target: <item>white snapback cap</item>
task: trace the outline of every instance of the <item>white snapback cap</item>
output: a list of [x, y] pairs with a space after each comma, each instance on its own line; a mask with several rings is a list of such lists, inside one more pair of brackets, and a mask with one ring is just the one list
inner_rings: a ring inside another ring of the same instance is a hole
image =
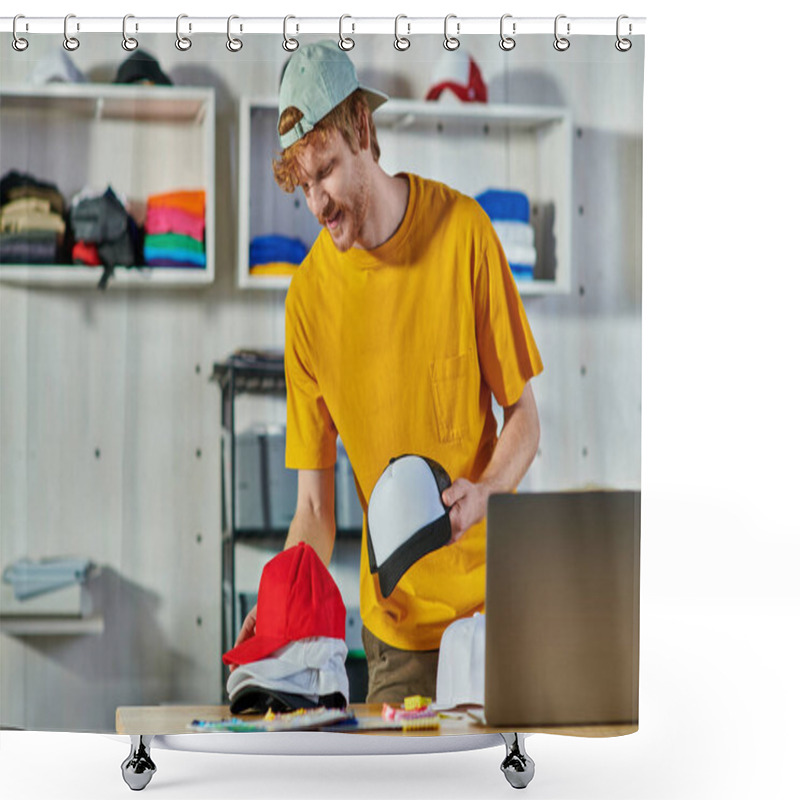
[[417, 455], [405, 455], [392, 459], [376, 483], [370, 496], [367, 513], [367, 543], [371, 574], [377, 573], [381, 592], [387, 598], [407, 570], [419, 559], [448, 542], [452, 536], [448, 510], [441, 500], [441, 494], [452, 482], [442, 466], [433, 460]]
[[477, 612], [472, 617], [457, 619], [446, 628], [441, 639], [438, 662], [435, 707], [443, 709], [452, 708], [461, 705], [484, 705], [485, 687], [485, 615]]

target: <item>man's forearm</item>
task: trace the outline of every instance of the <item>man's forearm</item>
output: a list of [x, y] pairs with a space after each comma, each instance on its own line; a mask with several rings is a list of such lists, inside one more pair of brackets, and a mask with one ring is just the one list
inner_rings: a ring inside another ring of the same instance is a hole
[[525, 385], [520, 401], [506, 409], [503, 428], [491, 459], [479, 480], [488, 488], [489, 493], [508, 492], [515, 489], [532, 463], [538, 449], [540, 434], [538, 411], [530, 384]]
[[286, 541], [285, 548], [293, 546], [302, 541], [312, 546], [325, 565], [329, 564], [334, 544], [335, 534], [335, 494], [334, 470], [298, 470], [298, 499], [297, 506]]
[[286, 541], [285, 548], [293, 546], [300, 542], [304, 542], [314, 548], [317, 554], [326, 566], [330, 563], [335, 537], [335, 525], [334, 521], [311, 511], [298, 509], [291, 523]]

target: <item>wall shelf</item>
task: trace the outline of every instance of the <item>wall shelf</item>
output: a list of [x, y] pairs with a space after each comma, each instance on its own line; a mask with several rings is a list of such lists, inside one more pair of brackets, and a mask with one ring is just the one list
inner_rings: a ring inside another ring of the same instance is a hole
[[88, 635], [101, 635], [104, 631], [104, 618], [102, 614], [98, 614], [85, 617], [70, 617], [48, 616], [39, 617], [29, 616], [0, 616], [0, 633], [19, 637], [34, 636], [65, 636]]
[[[117, 267], [108, 287], [189, 288], [210, 284], [214, 281], [215, 206], [214, 139], [215, 105], [213, 88], [103, 84], [51, 84], [44, 86], [4, 87], [0, 95], [0, 122], [3, 132], [3, 146], [0, 155], [0, 176], [14, 169], [55, 184], [68, 204], [71, 197], [85, 187], [101, 190], [110, 185], [117, 195], [125, 197], [136, 220], [141, 224], [148, 195], [183, 189], [205, 190], [205, 266], [192, 268]], [[19, 285], [76, 288], [96, 286], [100, 279], [102, 268], [68, 264], [36, 265], [0, 263], [0, 281]]]
[[[460, 191], [473, 196], [490, 187], [523, 190], [532, 204], [532, 223], [536, 231], [537, 278], [516, 280], [521, 296], [567, 294], [571, 287], [572, 120], [568, 108], [511, 104], [477, 104], [391, 99], [377, 110], [374, 117], [382, 153], [381, 163], [389, 173], [405, 170], [447, 183]], [[307, 209], [299, 191], [287, 196], [274, 182], [270, 161], [280, 150], [276, 129], [278, 114], [278, 99], [243, 97], [240, 103], [239, 158], [239, 223], [237, 284], [240, 288], [285, 291], [291, 283], [290, 275], [251, 275], [249, 269], [249, 242], [256, 236], [276, 233], [301, 239], [310, 247], [319, 231], [319, 225]]]

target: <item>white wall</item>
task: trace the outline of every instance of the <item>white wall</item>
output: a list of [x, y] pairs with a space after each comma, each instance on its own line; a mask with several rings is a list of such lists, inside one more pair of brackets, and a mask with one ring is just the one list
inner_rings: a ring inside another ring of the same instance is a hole
[[[23, 556], [85, 554], [105, 567], [103, 583], [97, 587], [105, 607], [106, 633], [96, 637], [22, 639], [0, 636], [0, 707], [3, 724], [44, 729], [112, 729], [117, 704], [216, 701], [220, 681], [219, 392], [208, 380], [212, 364], [239, 346], [283, 347], [283, 293], [247, 292], [235, 289], [238, 96], [275, 94], [285, 54], [277, 37], [254, 37], [239, 54], [230, 54], [219, 41], [196, 40], [190, 52], [181, 54], [166, 34], [143, 43], [177, 84], [216, 88], [216, 283], [208, 289], [108, 291], [0, 286], [0, 539], [3, 565]], [[575, 125], [571, 294], [526, 299], [525, 303], [546, 370], [533, 384], [542, 416], [542, 450], [522, 487], [540, 490], [591, 486], [638, 487], [640, 479], [641, 369], [641, 105], [643, 44], [621, 60], [607, 39], [590, 37], [566, 53], [555, 53], [549, 36], [501, 54], [494, 35], [467, 43], [483, 69], [492, 100], [568, 105]], [[364, 82], [404, 96], [422, 97], [434, 65], [443, 52], [440, 37], [415, 39], [411, 53], [396, 53], [389, 38], [361, 38], [353, 54]], [[118, 36], [91, 36], [74, 55], [75, 63], [94, 81], [111, 80], [123, 55]], [[0, 51], [1, 86], [23, 82], [34, 60], [61, 46], [61, 37], [36, 36], [27, 52]], [[36, 162], [18, 165], [36, 174]], [[276, 413], [265, 407], [253, 415]]]

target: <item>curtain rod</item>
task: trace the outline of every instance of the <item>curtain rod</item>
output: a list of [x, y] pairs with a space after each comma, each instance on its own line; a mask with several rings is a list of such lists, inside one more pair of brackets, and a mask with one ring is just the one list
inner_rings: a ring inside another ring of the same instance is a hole
[[[233, 17], [230, 29], [238, 35], [257, 34], [283, 34], [287, 23], [291, 35], [306, 34], [382, 34], [394, 35], [397, 31], [404, 36], [419, 34], [444, 34], [445, 17], [359, 17], [347, 15], [343, 17], [308, 17], [300, 16], [282, 17]], [[123, 17], [40, 17], [19, 15], [16, 27], [17, 34], [64, 34], [66, 27], [70, 36], [98, 33], [122, 33]], [[615, 35], [618, 30], [618, 17], [573, 17], [558, 14], [558, 30], [560, 35]], [[452, 35], [500, 34], [501, 17], [463, 17], [449, 15], [448, 30]], [[554, 34], [556, 17], [516, 17], [505, 15], [503, 28], [507, 35]], [[229, 17], [206, 17], [180, 15], [180, 30], [182, 35], [205, 34], [228, 34]], [[128, 35], [147, 33], [176, 33], [178, 19], [174, 17], [143, 17], [129, 16], [126, 25]], [[619, 31], [623, 36], [643, 35], [645, 31], [645, 18], [622, 15]], [[11, 33], [14, 29], [14, 17], [0, 17], [0, 32]]]

